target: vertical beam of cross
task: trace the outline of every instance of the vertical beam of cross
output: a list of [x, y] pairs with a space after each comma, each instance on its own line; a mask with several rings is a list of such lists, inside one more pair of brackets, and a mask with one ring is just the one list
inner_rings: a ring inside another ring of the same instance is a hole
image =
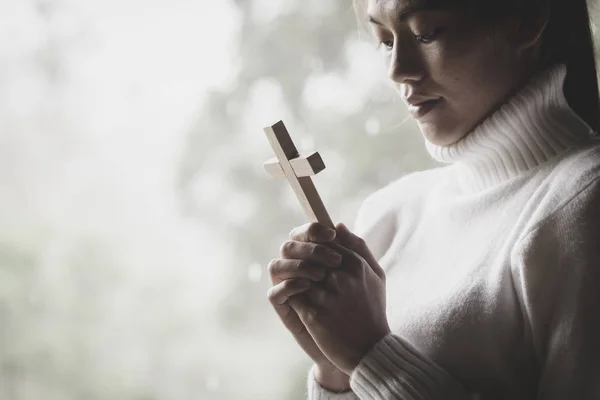
[[[273, 125], [263, 129], [279, 162], [281, 168], [304, 210], [308, 218], [312, 222], [318, 222], [328, 227], [335, 229], [334, 225], [310, 177], [311, 176], [298, 176], [292, 164], [293, 159], [295, 165], [301, 165], [302, 163], [311, 162], [309, 159], [301, 159], [295, 146], [283, 122], [280, 121]], [[323, 169], [324, 165], [315, 168], [316, 171]], [[272, 163], [266, 162], [265, 167]], [[319, 161], [321, 157], [316, 157]]]

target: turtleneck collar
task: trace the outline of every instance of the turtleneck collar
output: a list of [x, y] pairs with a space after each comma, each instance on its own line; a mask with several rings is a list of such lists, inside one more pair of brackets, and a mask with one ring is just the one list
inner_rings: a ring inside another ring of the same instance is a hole
[[482, 190], [516, 177], [547, 161], [566, 149], [583, 141], [593, 135], [591, 128], [569, 107], [563, 92], [563, 85], [566, 74], [566, 65], [559, 64], [534, 74], [523, 88], [458, 142], [448, 146], [440, 146], [425, 140], [427, 151], [438, 162], [454, 164], [461, 174], [461, 179], [471, 190]]

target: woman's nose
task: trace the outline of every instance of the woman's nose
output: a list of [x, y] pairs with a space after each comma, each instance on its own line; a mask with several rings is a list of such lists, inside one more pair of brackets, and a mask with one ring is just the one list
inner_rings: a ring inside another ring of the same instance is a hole
[[392, 52], [388, 73], [389, 78], [395, 83], [400, 84], [409, 81], [419, 81], [425, 76], [425, 70], [419, 52], [415, 47], [414, 43], [408, 43], [405, 41], [395, 40], [394, 46]]

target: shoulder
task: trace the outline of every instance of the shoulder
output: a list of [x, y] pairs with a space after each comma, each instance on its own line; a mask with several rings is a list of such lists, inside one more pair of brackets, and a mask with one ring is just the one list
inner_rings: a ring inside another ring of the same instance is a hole
[[593, 181], [600, 177], [600, 138], [594, 137], [585, 143], [570, 149], [566, 153], [560, 160], [549, 176], [549, 178], [554, 185], [560, 187], [560, 192], [564, 194], [566, 198], [573, 197], [581, 190], [587, 186]]
[[550, 219], [566, 212], [584, 211], [585, 207], [598, 203], [598, 186], [600, 182], [600, 139], [595, 138], [582, 145], [570, 149], [560, 160], [548, 176], [543, 189], [546, 193], [544, 200], [548, 213], [544, 219]]
[[539, 199], [538, 208], [545, 211], [539, 213], [539, 218], [534, 218], [522, 234], [522, 238], [547, 237], [552, 234], [556, 243], [573, 239], [572, 235], [583, 234], [584, 230], [589, 230], [593, 224], [600, 235], [600, 139], [595, 139], [586, 144], [570, 150], [557, 164], [549, 175], [545, 184], [542, 189], [546, 194]]
[[600, 149], [597, 144], [576, 149], [559, 162], [552, 172], [554, 183], [538, 207], [547, 210], [530, 223], [519, 235], [511, 253], [511, 260], [513, 277], [519, 288], [530, 293], [529, 297], [552, 304], [551, 299], [558, 296], [557, 287], [567, 285], [582, 286], [578, 282], [589, 280], [597, 282], [600, 277], [600, 208]]

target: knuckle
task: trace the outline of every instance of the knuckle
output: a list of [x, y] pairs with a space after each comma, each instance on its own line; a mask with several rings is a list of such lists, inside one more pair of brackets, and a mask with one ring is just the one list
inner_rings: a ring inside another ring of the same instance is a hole
[[274, 258], [269, 263], [267, 267], [268, 270], [271, 275], [275, 274], [277, 272], [279, 261], [279, 259], [275, 258]]
[[277, 292], [276, 287], [272, 287], [268, 289], [267, 294], [267, 298], [271, 303], [275, 303], [275, 300], [277, 296]]
[[365, 241], [362, 237], [356, 236], [355, 240], [358, 247], [359, 246], [366, 246], [366, 242]]
[[292, 287], [293, 281], [290, 279], [284, 281], [280, 284], [282, 287], [282, 291], [284, 291], [288, 290]]
[[290, 240], [283, 242], [281, 246], [280, 247], [280, 253], [282, 257], [289, 257], [291, 254], [293, 250], [294, 245], [294, 241]]
[[303, 239], [306, 235], [309, 228], [310, 224], [303, 224], [293, 229], [290, 233], [290, 238], [294, 240], [302, 241]]
[[297, 226], [292, 229], [289, 234], [289, 238], [295, 240], [299, 240], [299, 239], [305, 230], [306, 228], [306, 224], [298, 226]]

